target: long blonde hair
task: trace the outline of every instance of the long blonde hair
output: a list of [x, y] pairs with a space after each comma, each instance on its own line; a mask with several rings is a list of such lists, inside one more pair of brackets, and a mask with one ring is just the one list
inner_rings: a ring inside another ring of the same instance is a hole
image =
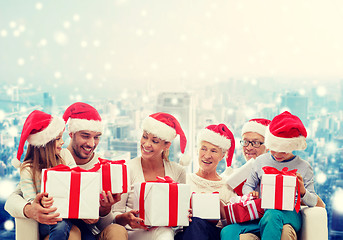
[[27, 167], [31, 168], [31, 171], [34, 187], [37, 193], [38, 191], [36, 184], [37, 179], [39, 181], [41, 177], [41, 170], [45, 168], [49, 168], [57, 166], [59, 164], [65, 164], [64, 160], [62, 159], [60, 155], [56, 153], [55, 149], [55, 145], [56, 139], [54, 139], [43, 146], [37, 147], [29, 144], [27, 150], [27, 151], [20, 169], [21, 172], [25, 167]]
[[[169, 148], [165, 150], [162, 152], [162, 159], [166, 161], [169, 161], [169, 157], [168, 159], [169, 155]], [[168, 143], [167, 141], [166, 143]]]

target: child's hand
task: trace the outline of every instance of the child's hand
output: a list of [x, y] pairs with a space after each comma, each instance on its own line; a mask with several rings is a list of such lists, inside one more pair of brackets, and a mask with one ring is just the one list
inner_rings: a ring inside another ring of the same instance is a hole
[[299, 182], [300, 188], [300, 192], [302, 198], [305, 194], [306, 192], [306, 190], [304, 186], [304, 182], [302, 177], [300, 173], [297, 172], [297, 174], [296, 172], [297, 178]]
[[41, 204], [44, 208], [48, 208], [52, 206], [54, 201], [53, 202], [53, 197], [49, 197], [47, 194], [47, 196], [43, 196], [41, 200]]
[[250, 195], [253, 196], [255, 198], [259, 198], [259, 192], [255, 191], [253, 191], [248, 194], [252, 194]]

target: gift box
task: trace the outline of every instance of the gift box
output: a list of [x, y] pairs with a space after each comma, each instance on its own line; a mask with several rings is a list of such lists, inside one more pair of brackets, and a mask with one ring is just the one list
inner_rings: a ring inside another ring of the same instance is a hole
[[98, 171], [101, 175], [101, 189], [106, 192], [110, 191], [112, 194], [119, 193], [127, 193], [129, 190], [129, 173], [125, 160], [113, 161], [100, 158], [99, 159], [99, 163], [95, 164], [94, 168], [93, 169]]
[[191, 197], [191, 205], [193, 217], [198, 217], [203, 219], [214, 220], [219, 220], [220, 218], [220, 199], [218, 191], [213, 193], [193, 193]]
[[237, 196], [230, 199], [230, 204], [224, 206], [224, 210], [227, 221], [228, 224], [245, 222], [261, 218], [263, 216], [264, 212], [264, 211], [261, 207], [261, 199], [259, 198], [254, 198], [249, 194], [250, 195]]
[[188, 219], [190, 203], [190, 186], [186, 184], [179, 184], [175, 182], [170, 178], [166, 176], [165, 178], [159, 178], [158, 182], [147, 182], [139, 183], [134, 185], [134, 209], [139, 210], [139, 217], [144, 219], [144, 224], [148, 226], [189, 226], [189, 217]]
[[[280, 171], [272, 167], [263, 167], [265, 174], [262, 175], [261, 186], [262, 208], [267, 209], [275, 209], [293, 211], [294, 207], [299, 212], [300, 204], [300, 193], [298, 181], [295, 172], [296, 174], [297, 169], [291, 170], [293, 171], [288, 171], [288, 168], [284, 168]], [[295, 202], [296, 190], [298, 190], [298, 195], [297, 204], [295, 207]]]
[[244, 165], [239, 168], [234, 170], [232, 174], [227, 178], [227, 184], [240, 196], [242, 196], [243, 195], [242, 190], [242, 188], [246, 180], [249, 176], [251, 172], [252, 167], [255, 160], [256, 159], [249, 159], [251, 160], [247, 161]]
[[64, 218], [89, 219], [99, 219], [99, 213], [100, 174], [96, 172], [90, 172], [78, 167], [74, 168], [70, 168], [67, 166], [61, 164], [53, 168], [42, 170], [42, 176], [41, 191], [46, 192], [54, 198], [53, 207], [57, 208], [56, 212], [61, 213], [59, 217]]

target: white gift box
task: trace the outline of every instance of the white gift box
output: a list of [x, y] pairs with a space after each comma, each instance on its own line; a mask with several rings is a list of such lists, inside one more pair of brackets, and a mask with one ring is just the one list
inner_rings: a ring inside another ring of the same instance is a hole
[[216, 193], [193, 193], [191, 198], [191, 202], [192, 210], [193, 217], [198, 217], [203, 219], [214, 220], [219, 220], [220, 218], [220, 198], [219, 193], [214, 192]]
[[[53, 197], [53, 207], [57, 208], [56, 212], [60, 213], [61, 218], [95, 219], [99, 219], [100, 174], [98, 172], [85, 172], [63, 171], [58, 171], [48, 170], [46, 176], [46, 181], [45, 190], [49, 195]], [[46, 169], [42, 169], [42, 184], [41, 182], [42, 193], [44, 190], [44, 176]]]
[[118, 193], [127, 193], [129, 190], [130, 184], [129, 179], [129, 173], [128, 168], [124, 161], [112, 161], [112, 163], [109, 163], [101, 164], [101, 168], [97, 171], [101, 174], [101, 189], [105, 191], [105, 192], [109, 191], [113, 194]]
[[[274, 174], [263, 174], [261, 182], [261, 194], [262, 200], [261, 207], [265, 209], [273, 209], [286, 210], [293, 211], [295, 202], [296, 182], [297, 178], [295, 176], [291, 176]], [[279, 180], [277, 180], [277, 175], [278, 177]]]
[[[189, 226], [189, 217], [188, 219], [190, 204], [190, 186], [186, 184], [172, 184], [168, 183], [146, 182], [144, 183], [134, 184], [134, 209], [140, 210], [140, 218], [144, 219], [144, 224], [148, 226]], [[173, 190], [170, 189], [172, 186]]]
[[227, 184], [233, 189], [237, 188], [240, 185], [245, 182], [248, 177], [250, 176], [251, 170], [253, 166], [255, 159], [252, 158], [239, 168], [234, 170], [232, 174], [227, 178]]

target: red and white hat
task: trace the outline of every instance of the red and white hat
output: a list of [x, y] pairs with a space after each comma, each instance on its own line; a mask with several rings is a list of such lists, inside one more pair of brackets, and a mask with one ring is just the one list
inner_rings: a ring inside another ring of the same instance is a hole
[[96, 132], [101, 132], [102, 134], [103, 129], [102, 120], [98, 112], [95, 108], [88, 104], [80, 102], [76, 102], [68, 107], [64, 113], [63, 118], [65, 122], [67, 122], [69, 118], [68, 128], [69, 132], [75, 133], [76, 132], [83, 130], [93, 131]]
[[150, 115], [143, 120], [142, 125], [142, 129], [154, 135], [163, 140], [170, 142], [175, 139], [175, 138], [178, 134], [180, 137], [180, 148], [182, 153], [184, 153], [186, 146], [187, 140], [185, 135], [182, 129], [180, 124], [176, 118], [170, 114], [161, 112], [159, 112]]
[[302, 150], [306, 149], [307, 145], [306, 141], [307, 133], [306, 129], [301, 120], [296, 116], [287, 111], [286, 111], [273, 118], [266, 132], [265, 139], [265, 144], [267, 148], [273, 151], [280, 152], [285, 152], [289, 153], [295, 150]]
[[270, 123], [271, 121], [267, 119], [261, 118], [255, 118], [257, 119], [252, 119], [245, 123], [243, 126], [241, 135], [242, 135], [248, 132], [255, 132], [259, 134], [264, 137], [267, 127]]
[[12, 159], [12, 165], [17, 168], [19, 168], [21, 164], [20, 159], [23, 153], [24, 147], [26, 139], [30, 145], [38, 147], [45, 146], [49, 142], [53, 140], [58, 136], [60, 132], [64, 130], [65, 126], [65, 122], [60, 118], [51, 116], [51, 115], [44, 112], [38, 110], [34, 110], [34, 111], [30, 113], [25, 122], [23, 126], [23, 130], [22, 130], [17, 153], [17, 159]]
[[231, 166], [232, 161], [235, 148], [235, 140], [233, 135], [231, 131], [227, 128], [225, 124], [219, 124], [217, 125], [210, 125], [200, 131], [197, 137], [198, 143], [200, 146], [201, 141], [206, 141], [223, 149], [227, 151], [226, 161], [227, 165], [227, 167]]

